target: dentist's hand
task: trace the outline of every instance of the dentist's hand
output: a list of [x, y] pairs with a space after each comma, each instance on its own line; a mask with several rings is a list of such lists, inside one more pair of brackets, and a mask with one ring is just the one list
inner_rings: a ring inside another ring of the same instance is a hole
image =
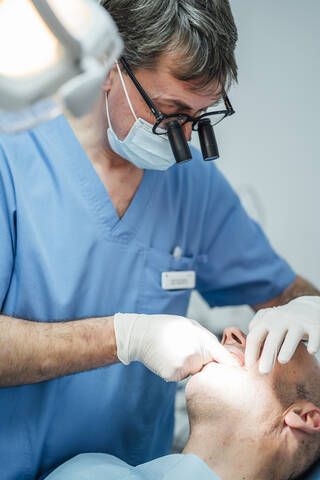
[[249, 334], [246, 341], [245, 361], [247, 368], [251, 366], [258, 360], [263, 342], [264, 344], [259, 363], [259, 369], [260, 373], [269, 373], [272, 369], [278, 356], [278, 361], [283, 364], [289, 362], [294, 354], [301, 340], [308, 340], [308, 353], [313, 354], [319, 350], [320, 344], [320, 297], [314, 296], [302, 296], [293, 300], [286, 305], [271, 308], [261, 309], [254, 317], [249, 326]]
[[117, 313], [114, 318], [114, 325], [117, 347], [117, 354], [120, 361], [126, 365], [133, 361], [139, 361], [152, 371], [167, 381], [178, 381], [201, 370], [204, 365], [214, 360], [228, 365], [239, 366], [237, 361], [219, 342], [216, 336], [203, 327], [198, 322], [183, 317], [171, 315], [149, 315], [125, 314]]

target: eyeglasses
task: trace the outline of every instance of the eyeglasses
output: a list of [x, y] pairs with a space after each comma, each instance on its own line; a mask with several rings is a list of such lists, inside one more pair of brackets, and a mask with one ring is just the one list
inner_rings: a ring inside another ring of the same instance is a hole
[[235, 112], [227, 95], [224, 91], [222, 97], [226, 109], [206, 112], [196, 117], [185, 114], [163, 114], [159, 111], [136, 78], [124, 57], [122, 56], [120, 60], [126, 72], [129, 76], [156, 119], [156, 122], [153, 127], [153, 133], [159, 135], [164, 135], [168, 133], [167, 126], [170, 122], [177, 122], [181, 127], [188, 123], [192, 123], [192, 130], [198, 131], [199, 127], [199, 122], [204, 121], [213, 127], [219, 123], [225, 118], [234, 114]]

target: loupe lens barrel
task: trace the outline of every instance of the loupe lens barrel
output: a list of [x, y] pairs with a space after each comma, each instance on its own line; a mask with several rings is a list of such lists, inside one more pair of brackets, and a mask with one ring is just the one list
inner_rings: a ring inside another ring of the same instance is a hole
[[177, 163], [181, 163], [192, 159], [192, 155], [189, 146], [182, 128], [177, 121], [172, 121], [167, 124], [167, 128], [168, 136], [170, 143], [176, 162]]
[[200, 121], [198, 127], [198, 131], [201, 149], [203, 156], [204, 160], [207, 161], [215, 160], [219, 158], [219, 152], [218, 147], [213, 128], [209, 119], [205, 119]]

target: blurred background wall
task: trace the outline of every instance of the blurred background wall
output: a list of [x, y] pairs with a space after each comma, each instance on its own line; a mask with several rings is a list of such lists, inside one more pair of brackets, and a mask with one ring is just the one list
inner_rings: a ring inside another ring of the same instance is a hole
[[[220, 158], [216, 163], [240, 195], [250, 215], [260, 222], [276, 250], [285, 257], [295, 270], [320, 287], [320, 184], [320, 25], [320, 0], [240, 0], [230, 0], [239, 34], [239, 40], [236, 54], [239, 68], [239, 84], [230, 88], [229, 97], [237, 114], [216, 126], [216, 134], [220, 150]], [[251, 314], [247, 308], [209, 310], [198, 296], [194, 294], [190, 307], [190, 316], [196, 317], [213, 328], [222, 329], [224, 324], [230, 321], [245, 325]]]

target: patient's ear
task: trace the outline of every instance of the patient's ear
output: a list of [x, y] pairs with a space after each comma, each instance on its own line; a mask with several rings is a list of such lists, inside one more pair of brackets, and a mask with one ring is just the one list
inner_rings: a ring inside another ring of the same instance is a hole
[[289, 409], [284, 418], [285, 424], [290, 427], [304, 432], [308, 434], [314, 434], [320, 432], [320, 409], [310, 402], [303, 401], [294, 405]]

